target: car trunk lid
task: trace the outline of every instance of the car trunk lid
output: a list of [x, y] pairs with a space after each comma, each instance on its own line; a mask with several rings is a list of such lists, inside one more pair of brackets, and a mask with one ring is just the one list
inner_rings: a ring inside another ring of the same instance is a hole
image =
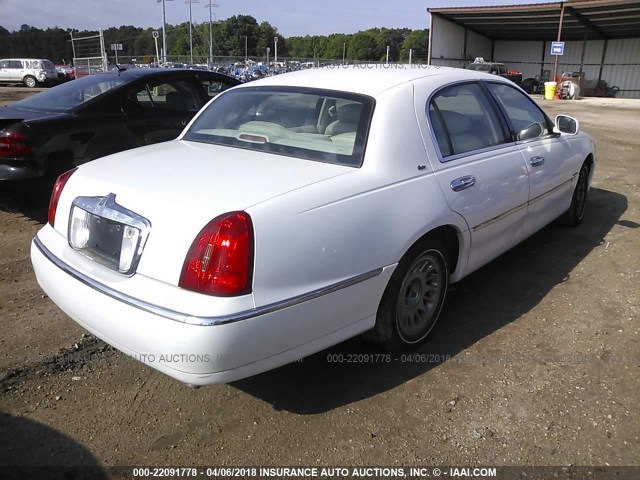
[[245, 210], [252, 206], [311, 184], [353, 171], [351, 167], [322, 163], [228, 147], [182, 141], [172, 141], [128, 151], [91, 162], [79, 168], [69, 181], [61, 197], [59, 211], [63, 213], [56, 218], [56, 230], [66, 235], [71, 204], [78, 197], [108, 197], [117, 204], [149, 221], [152, 226], [136, 272], [177, 286], [186, 253], [196, 236], [207, 223], [219, 215], [227, 212]]

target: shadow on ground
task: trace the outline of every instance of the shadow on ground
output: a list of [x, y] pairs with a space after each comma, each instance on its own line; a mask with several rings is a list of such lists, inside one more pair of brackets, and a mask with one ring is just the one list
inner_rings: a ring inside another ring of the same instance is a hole
[[414, 363], [395, 361], [388, 363], [337, 363], [328, 361], [328, 355], [342, 355], [344, 359], [360, 354], [374, 354], [383, 352], [358, 338], [352, 339], [293, 364], [233, 383], [234, 387], [272, 404], [275, 409], [302, 414], [316, 414], [372, 396], [393, 388], [438, 366], [438, 354], [453, 357], [475, 343], [519, 318], [540, 302], [550, 290], [562, 282], [568, 281], [574, 268], [593, 250], [601, 246], [607, 233], [617, 224], [627, 228], [637, 228], [638, 223], [619, 220], [627, 209], [627, 197], [613, 192], [592, 188], [584, 222], [580, 227], [572, 228], [552, 224], [527, 240], [454, 286], [449, 294], [439, 323], [428, 341], [414, 352], [420, 354], [433, 354], [433, 362]]
[[2, 468], [2, 479], [24, 479], [28, 478], [48, 480], [53, 479], [84, 479], [99, 480], [108, 478], [95, 457], [83, 446], [66, 436], [45, 425], [23, 417], [16, 417], [0, 412], [0, 468]]
[[30, 180], [0, 183], [0, 211], [16, 213], [20, 213], [40, 223], [45, 223], [47, 220], [47, 213], [50, 196], [54, 182], [54, 180], [48, 179], [33, 179]]

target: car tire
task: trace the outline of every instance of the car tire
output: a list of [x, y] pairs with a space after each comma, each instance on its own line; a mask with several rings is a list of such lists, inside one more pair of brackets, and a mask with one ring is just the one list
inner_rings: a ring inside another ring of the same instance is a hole
[[26, 87], [32, 88], [37, 87], [38, 83], [35, 77], [29, 75], [24, 77], [23, 82]]
[[585, 163], [581, 168], [578, 177], [576, 187], [574, 191], [569, 209], [560, 217], [560, 223], [570, 226], [576, 226], [582, 223], [586, 209], [588, 190], [589, 166]]
[[435, 326], [443, 306], [448, 285], [449, 269], [447, 263], [447, 252], [439, 240], [428, 238], [423, 240], [409, 250], [400, 261], [386, 288], [377, 312], [375, 328], [367, 334], [368, 339], [374, 340], [390, 353], [402, 353], [414, 348], [424, 341]]

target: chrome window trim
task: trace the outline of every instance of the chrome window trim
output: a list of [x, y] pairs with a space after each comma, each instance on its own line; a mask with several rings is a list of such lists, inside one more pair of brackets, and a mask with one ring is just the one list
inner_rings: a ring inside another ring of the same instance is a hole
[[[478, 149], [447, 156], [443, 156], [434, 130], [429, 109], [433, 98], [440, 92], [446, 88], [468, 84], [476, 84], [482, 89], [487, 101], [496, 103], [494, 98], [489, 94], [484, 91], [483, 80], [456, 80], [441, 86], [432, 92], [427, 99], [425, 109], [425, 116], [434, 149], [441, 164], [445, 164], [452, 161], [478, 154], [497, 150], [516, 145], [516, 141], [512, 139], [506, 142]], [[496, 119], [503, 130], [506, 129], [503, 133], [511, 135], [508, 131], [509, 126], [504, 117], [499, 105], [494, 105]], [[504, 82], [495, 82], [499, 84]]]
[[91, 278], [65, 263], [54, 255], [51, 251], [46, 248], [37, 235], [33, 241], [35, 245], [42, 254], [58, 268], [83, 284], [95, 290], [116, 300], [138, 309], [173, 321], [196, 326], [218, 326], [246, 320], [295, 306], [314, 299], [324, 296], [365, 281], [380, 275], [383, 271], [382, 267], [365, 273], [354, 276], [331, 285], [287, 299], [260, 307], [231, 314], [215, 316], [197, 316], [163, 307], [139, 299], [118, 291]]
[[442, 157], [440, 151], [437, 152], [439, 157], [440, 163], [445, 164], [449, 162], [479, 154], [504, 149], [508, 147], [512, 147], [517, 144], [514, 142], [509, 142], [486, 147], [479, 149], [470, 151], [448, 156], [446, 157]]

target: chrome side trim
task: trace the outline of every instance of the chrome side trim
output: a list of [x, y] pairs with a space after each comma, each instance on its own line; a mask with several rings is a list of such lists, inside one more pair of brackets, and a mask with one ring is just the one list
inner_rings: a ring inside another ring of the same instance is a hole
[[569, 179], [548, 191], [541, 194], [535, 197], [527, 203], [531, 204], [542, 199], [557, 190], [572, 182], [574, 177], [575, 177], [575, 173], [570, 180]]
[[300, 304], [354, 285], [380, 275], [383, 271], [382, 267], [347, 279], [325, 287], [278, 302], [253, 309], [227, 315], [213, 316], [195, 316], [152, 304], [115, 290], [87, 276], [66, 264], [45, 247], [41, 240], [36, 236], [33, 241], [35, 245], [46, 258], [63, 271], [87, 286], [118, 301], [152, 314], [185, 324], [200, 326], [215, 326], [238, 322], [274, 312]]
[[514, 213], [538, 201], [551, 194], [555, 191], [559, 189], [572, 182], [576, 174], [574, 174], [571, 179], [569, 179], [548, 191], [541, 194], [528, 201], [513, 208], [503, 213], [472, 228], [473, 231], [476, 232]]
[[361, 274], [355, 276], [329, 286], [325, 287], [285, 300], [242, 312], [225, 316], [207, 317], [189, 317], [186, 323], [190, 324], [207, 326], [216, 325], [222, 325], [248, 319], [255, 317], [264, 315], [295, 306], [320, 297], [343, 289], [365, 281], [380, 275], [383, 271], [382, 266], [380, 268]]
[[476, 232], [496, 222], [501, 220], [506, 217], [528, 206], [528, 202], [519, 205], [503, 213], [476, 226], [472, 227], [473, 231]]

